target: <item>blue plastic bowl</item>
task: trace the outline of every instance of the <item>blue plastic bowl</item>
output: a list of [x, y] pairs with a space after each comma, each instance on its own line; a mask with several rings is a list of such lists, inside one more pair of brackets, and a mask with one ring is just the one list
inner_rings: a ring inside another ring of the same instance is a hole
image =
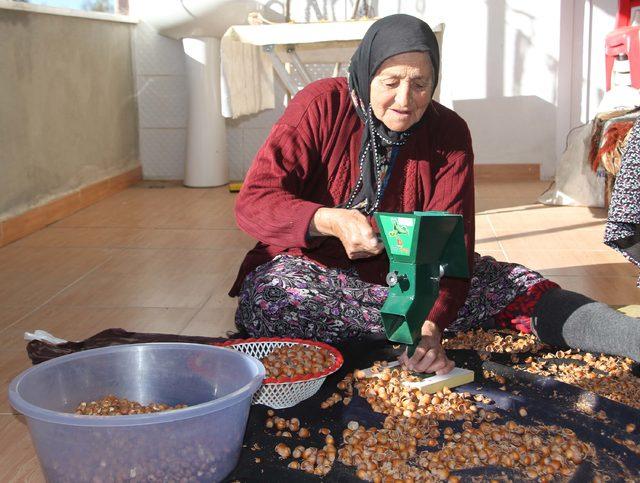
[[[61, 357], [30, 368], [15, 378], [9, 388], [9, 399], [15, 409], [26, 416], [29, 429], [46, 479], [51, 482], [162, 481], [220, 481], [237, 465], [252, 397], [260, 386], [265, 374], [264, 366], [256, 359], [234, 350], [206, 345], [177, 343], [153, 343], [100, 348]], [[120, 416], [81, 416], [73, 413], [79, 402], [97, 400], [110, 394], [142, 403], [188, 404], [189, 408], [152, 414]]]

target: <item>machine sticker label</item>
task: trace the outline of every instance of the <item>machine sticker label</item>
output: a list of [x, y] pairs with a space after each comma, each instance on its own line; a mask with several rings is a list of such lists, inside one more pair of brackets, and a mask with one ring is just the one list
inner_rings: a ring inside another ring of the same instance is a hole
[[387, 239], [388, 244], [392, 254], [397, 255], [404, 255], [406, 256], [410, 254], [411, 244], [415, 224], [415, 220], [411, 218], [387, 217], [382, 218], [383, 229]]

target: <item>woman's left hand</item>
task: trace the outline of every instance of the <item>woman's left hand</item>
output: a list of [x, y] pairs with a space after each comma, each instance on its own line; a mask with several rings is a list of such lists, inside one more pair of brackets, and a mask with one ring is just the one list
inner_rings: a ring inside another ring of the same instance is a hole
[[427, 320], [422, 327], [422, 338], [412, 357], [408, 358], [406, 349], [398, 360], [408, 369], [417, 372], [434, 373], [441, 375], [449, 373], [455, 366], [454, 362], [448, 359], [445, 351], [441, 343], [441, 336], [440, 331], [436, 324]]

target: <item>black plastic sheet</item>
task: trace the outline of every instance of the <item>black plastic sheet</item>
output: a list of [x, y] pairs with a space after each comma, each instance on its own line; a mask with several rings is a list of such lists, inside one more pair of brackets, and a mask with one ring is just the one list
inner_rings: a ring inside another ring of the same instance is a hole
[[[482, 393], [494, 401], [490, 408], [521, 424], [556, 425], [572, 429], [580, 439], [595, 447], [596, 457], [581, 464], [570, 481], [578, 482], [591, 481], [595, 471], [609, 477], [611, 481], [640, 481], [640, 457], [615, 440], [630, 440], [640, 443], [638, 432], [629, 435], [625, 430], [626, 423], [633, 423], [640, 427], [640, 411], [554, 379], [529, 373], [510, 366], [510, 354], [492, 354], [492, 360], [484, 361], [473, 350], [452, 350], [447, 352], [460, 366], [475, 370], [477, 381], [459, 388], [474, 394]], [[352, 419], [367, 427], [383, 425], [384, 415], [373, 412], [367, 402], [356, 395], [348, 406], [339, 403], [326, 410], [320, 409], [320, 403], [336, 391], [336, 384], [350, 371], [371, 366], [375, 360], [395, 360], [401, 348], [395, 348], [383, 337], [378, 336], [336, 345], [343, 355], [345, 362], [341, 370], [329, 377], [316, 395], [292, 408], [276, 411], [277, 415], [286, 418], [296, 417], [311, 431], [311, 437], [304, 439], [275, 437], [275, 430], [264, 428], [268, 408], [262, 405], [252, 406], [250, 413], [239, 464], [226, 480], [247, 482], [256, 481], [318, 481], [318, 477], [287, 468], [289, 460], [281, 461], [273, 449], [277, 444], [283, 442], [293, 448], [297, 445], [322, 447], [324, 438], [317, 429], [328, 427], [340, 445], [342, 431]], [[134, 333], [111, 328], [83, 341], [64, 344], [57, 346], [38, 341], [29, 342], [27, 349], [32, 361], [36, 363], [69, 353], [111, 345], [147, 342], [169, 342], [218, 343], [226, 339], [175, 335]], [[465, 480], [473, 478], [487, 479], [505, 477], [515, 481], [523, 481], [523, 475], [519, 472], [497, 467], [482, 467], [453, 472]], [[329, 481], [359, 481], [355, 476], [355, 468], [347, 467], [336, 461], [330, 473], [322, 479]], [[608, 419], [603, 421], [577, 410], [577, 403], [588, 404], [594, 412], [604, 410]], [[504, 391], [498, 383], [482, 378], [483, 369], [491, 371], [507, 379]], [[528, 414], [524, 419], [517, 411], [524, 406]], [[461, 423], [445, 422], [455, 429], [460, 429]], [[518, 359], [523, 360], [528, 354], [520, 354]]]
[[[465, 366], [476, 371], [476, 381], [459, 388], [474, 394], [482, 393], [494, 401], [490, 408], [520, 424], [555, 425], [572, 429], [580, 439], [595, 447], [596, 455], [593, 460], [585, 460], [570, 479], [574, 482], [591, 481], [595, 473], [608, 476], [611, 481], [640, 481], [640, 457], [613, 439], [640, 441], [638, 434], [628, 435], [624, 427], [630, 422], [640, 425], [640, 411], [557, 381], [516, 370], [505, 365], [479, 359], [475, 351], [448, 351], [459, 366]], [[316, 481], [321, 478], [287, 468], [290, 459], [281, 461], [273, 449], [279, 443], [284, 443], [292, 448], [298, 445], [323, 447], [323, 436], [317, 432], [322, 426], [331, 429], [337, 444], [341, 443], [341, 433], [350, 420], [354, 420], [368, 427], [382, 425], [385, 416], [373, 412], [365, 399], [355, 396], [349, 406], [339, 403], [326, 410], [320, 409], [320, 403], [336, 391], [336, 385], [346, 373], [355, 369], [369, 367], [375, 360], [393, 360], [399, 352], [383, 339], [369, 339], [338, 346], [345, 358], [345, 364], [339, 372], [329, 377], [316, 395], [292, 408], [276, 411], [276, 415], [285, 418], [299, 417], [302, 426], [310, 429], [312, 437], [305, 439], [275, 437], [275, 429], [265, 429], [268, 408], [261, 405], [252, 407], [245, 437], [244, 446], [238, 465], [226, 481], [301, 481]], [[526, 479], [521, 472], [499, 467], [482, 467], [453, 472], [464, 480], [500, 478], [521, 481]], [[346, 467], [337, 461], [324, 481], [360, 481], [355, 476], [355, 467]], [[592, 400], [595, 410], [605, 409], [609, 421], [602, 421], [579, 412], [575, 406], [576, 400]], [[500, 385], [482, 377], [483, 369], [490, 370], [507, 378], [506, 390], [500, 389]], [[518, 412], [521, 407], [526, 408], [527, 416], [523, 418]], [[445, 422], [456, 429], [460, 429], [461, 423]]]

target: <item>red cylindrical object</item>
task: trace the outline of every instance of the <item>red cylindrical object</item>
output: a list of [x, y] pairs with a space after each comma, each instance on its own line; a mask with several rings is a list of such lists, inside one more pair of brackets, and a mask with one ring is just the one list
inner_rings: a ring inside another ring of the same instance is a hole
[[636, 88], [640, 88], [640, 26], [634, 26], [632, 27], [624, 27], [618, 28], [607, 35], [605, 42], [606, 70], [606, 89], [610, 91], [612, 71], [615, 58], [620, 54], [626, 54], [629, 60], [630, 65], [631, 83], [632, 87]]
[[625, 27], [630, 25], [631, 9], [640, 6], [640, 0], [619, 0], [619, 5], [618, 12], [616, 18], [616, 28]]
[[612, 71], [615, 58], [620, 54], [626, 54], [630, 63], [631, 83], [632, 87], [636, 88], [640, 88], [640, 26], [630, 26], [631, 9], [635, 7], [640, 7], [640, 0], [619, 0], [619, 6], [616, 21], [616, 29], [607, 34], [605, 41], [606, 87], [607, 92], [611, 87], [611, 83]]

